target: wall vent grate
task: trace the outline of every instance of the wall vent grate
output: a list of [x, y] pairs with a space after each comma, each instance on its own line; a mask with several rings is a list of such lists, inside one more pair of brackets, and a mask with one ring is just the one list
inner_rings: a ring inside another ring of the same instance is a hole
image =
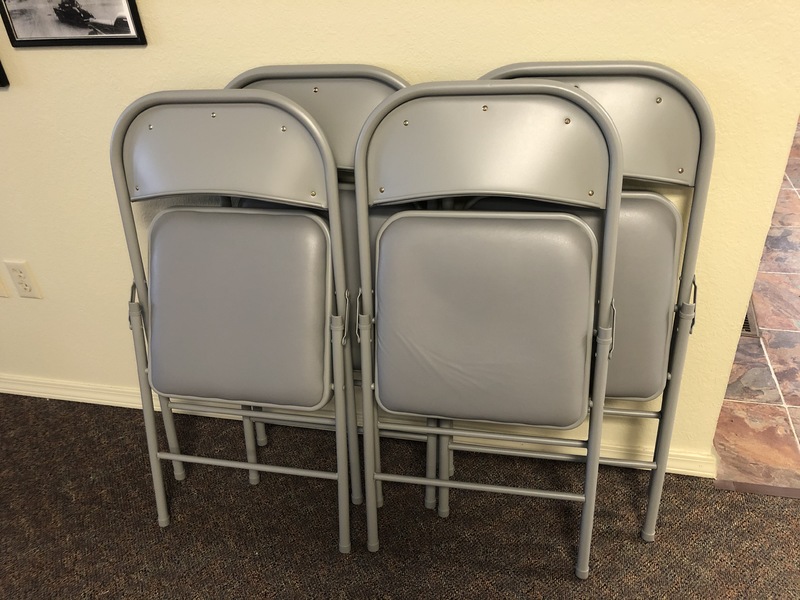
[[741, 335], [749, 337], [760, 337], [760, 331], [758, 326], [752, 298], [748, 305], [747, 311], [742, 328]]

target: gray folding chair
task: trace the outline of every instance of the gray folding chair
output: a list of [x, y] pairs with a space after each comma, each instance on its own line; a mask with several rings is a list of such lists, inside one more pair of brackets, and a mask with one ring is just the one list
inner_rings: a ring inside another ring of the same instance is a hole
[[[300, 105], [316, 120], [324, 132], [333, 152], [339, 172], [339, 196], [342, 218], [348, 297], [355, 294], [360, 287], [353, 174], [356, 141], [364, 122], [375, 107], [394, 92], [409, 85], [403, 79], [384, 69], [370, 65], [344, 64], [322, 64], [318, 65], [286, 65], [258, 67], [244, 72], [232, 80], [227, 87], [234, 89], [259, 89], [279, 93]], [[353, 504], [361, 504], [363, 500], [357, 430], [355, 392], [352, 380], [354, 369], [360, 369], [360, 348], [357, 340], [355, 319], [346, 333], [351, 352], [345, 353], [345, 370], [347, 381], [348, 438], [350, 457], [351, 493]], [[262, 446], [268, 442], [263, 422], [257, 421], [257, 443]], [[257, 208], [264, 203], [245, 198], [238, 205]]]
[[[439, 487], [439, 515], [448, 515], [448, 489], [459, 488], [583, 502], [576, 575], [585, 579], [588, 571], [607, 368], [613, 342], [614, 308], [612, 297], [617, 224], [622, 180], [622, 157], [616, 130], [604, 111], [588, 95], [560, 83], [454, 82], [413, 86], [396, 93], [375, 110], [363, 128], [356, 151], [356, 188], [362, 291], [359, 298], [358, 322], [362, 345], [362, 386], [364, 397], [366, 501], [369, 550], [378, 551], [378, 483], [388, 481]], [[448, 457], [453, 437], [542, 444], [573, 449], [586, 455], [584, 490], [577, 492], [512, 487], [449, 479]], [[383, 472], [375, 449], [382, 431], [439, 436], [439, 479]], [[425, 199], [475, 197], [520, 198], [538, 209], [532, 212], [447, 210], [418, 212], [410, 203]], [[401, 210], [382, 226], [371, 253], [369, 214], [387, 204]], [[578, 205], [601, 219], [601, 239], [581, 220], [564, 211]], [[501, 434], [487, 422], [541, 427], [544, 435]], [[565, 439], [556, 433], [581, 426], [589, 418], [588, 435]], [[409, 425], [396, 415], [422, 417], [429, 425]]]
[[[617, 325], [614, 358], [608, 369], [607, 399], [643, 402], [662, 396], [660, 410], [643, 410], [620, 403], [605, 407], [606, 416], [659, 419], [652, 461], [626, 460], [603, 457], [600, 463], [651, 470], [648, 506], [641, 537], [653, 542], [688, 341], [694, 323], [696, 304], [695, 267], [713, 157], [715, 131], [711, 112], [700, 91], [684, 77], [663, 65], [638, 62], [595, 62], [591, 63], [523, 63], [502, 67], [487, 74], [483, 79], [527, 81], [556, 78], [593, 96], [608, 112], [618, 129], [624, 149], [624, 187], [619, 224], [619, 240], [614, 295], [620, 318]], [[686, 223], [671, 202], [660, 193], [676, 193], [690, 198], [691, 208], [686, 212]]]
[[[344, 385], [344, 335], [346, 316], [344, 269], [335, 159], [319, 127], [303, 109], [280, 95], [254, 90], [159, 92], [135, 101], [121, 116], [113, 132], [111, 156], [112, 170], [134, 276], [130, 313], [159, 524], [166, 527], [169, 517], [160, 460], [217, 465], [264, 472], [300, 475], [337, 481], [340, 552], [350, 551], [347, 448]], [[337, 470], [333, 472], [255, 463], [252, 427], [247, 426], [255, 410], [295, 412], [280, 417], [287, 421], [335, 428]], [[248, 437], [248, 462], [180, 453], [173, 426], [168, 452], [159, 450], [152, 394], [157, 393], [167, 409], [243, 419]], [[145, 266], [132, 204], [163, 198], [199, 195], [264, 199], [284, 206], [279, 210], [181, 206], [160, 211], [149, 226], [149, 267]], [[317, 411], [333, 398], [333, 417], [320, 416]]]

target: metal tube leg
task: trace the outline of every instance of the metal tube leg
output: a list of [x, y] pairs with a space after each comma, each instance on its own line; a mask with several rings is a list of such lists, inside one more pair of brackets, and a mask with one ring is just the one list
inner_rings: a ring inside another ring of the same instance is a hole
[[[436, 479], [437, 455], [437, 436], [433, 434], [427, 435], [426, 448], [426, 478], [431, 479]], [[436, 486], [425, 486], [425, 508], [432, 509], [436, 507]], [[426, 426], [436, 426], [436, 420], [430, 418], [426, 420]]]
[[358, 315], [358, 324], [361, 337], [362, 397], [363, 406], [364, 456], [364, 476], [368, 550], [375, 553], [379, 548], [377, 511], [378, 505], [375, 475], [376, 471], [376, 451], [379, 441], [379, 437], [376, 422], [372, 385], [372, 364], [370, 336], [371, 332], [371, 319], [364, 315]]
[[155, 414], [153, 405], [152, 394], [147, 375], [147, 356], [141, 309], [139, 303], [131, 302], [129, 306], [129, 312], [130, 324], [133, 334], [139, 384], [142, 403], [150, 465], [159, 523], [160, 527], [166, 527], [170, 521], [164, 484], [160, 461], [158, 457], [158, 445]]
[[351, 500], [354, 505], [360, 505], [364, 501], [361, 479], [361, 470], [357, 423], [355, 392], [353, 378], [353, 360], [350, 346], [345, 346], [343, 350], [344, 360], [345, 396], [348, 451], [350, 463], [350, 472]]
[[[451, 436], [445, 435], [439, 435], [439, 479], [445, 481], [450, 479], [450, 444]], [[438, 491], [439, 495], [438, 508], [438, 515], [441, 517], [449, 517], [449, 488], [445, 487], [440, 487]], [[452, 428], [452, 421], [448, 420], [439, 420], [439, 426], [445, 429]]]
[[600, 328], [598, 333], [597, 354], [595, 370], [595, 378], [592, 391], [592, 404], [590, 416], [584, 489], [584, 500], [581, 519], [578, 554], [575, 573], [578, 578], [587, 579], [589, 572], [589, 564], [596, 498], [596, 491], [599, 465], [604, 403], [606, 390], [607, 372], [611, 339], [611, 330]]
[[256, 442], [259, 447], [265, 447], [268, 443], [268, 438], [266, 428], [266, 423], [259, 421], [255, 423], [256, 431]]
[[[254, 422], [249, 417], [244, 417], [242, 418], [245, 441], [247, 460], [248, 463], [255, 464], [258, 462], [257, 455], [256, 436]], [[248, 470], [250, 485], [257, 485], [260, 481], [260, 473], [256, 470]]]
[[656, 467], [651, 473], [648, 498], [647, 510], [641, 536], [643, 540], [650, 542], [654, 541], [656, 527], [665, 477], [673, 428], [677, 409], [677, 405], [692, 321], [695, 313], [695, 305], [682, 305], [679, 315], [678, 327], [673, 346], [673, 351], [670, 362], [671, 367], [670, 372], [671, 377], [667, 384], [662, 397], [662, 405], [654, 452], [654, 460]]
[[[174, 417], [169, 403], [169, 399], [161, 395], [158, 395], [160, 406], [170, 453], [177, 454], [181, 454], [174, 422]], [[174, 476], [177, 481], [181, 481], [185, 479], [186, 475], [183, 463], [182, 461], [176, 460], [172, 461]]]
[[[380, 432], [378, 424], [378, 411], [377, 407], [374, 407], [373, 414], [373, 424], [375, 435], [374, 459], [375, 463], [374, 470], [377, 473], [381, 473], [381, 461], [380, 438]], [[375, 484], [376, 490], [377, 506], [382, 507], [384, 503], [383, 490], [382, 481], [376, 480]]]
[[339, 549], [341, 553], [350, 553], [351, 549], [350, 522], [350, 496], [348, 470], [349, 461], [348, 450], [348, 428], [345, 389], [346, 383], [342, 341], [344, 333], [344, 318], [339, 316], [331, 318], [333, 353], [334, 381], [335, 432], [336, 442], [337, 478], [338, 519], [339, 529]]

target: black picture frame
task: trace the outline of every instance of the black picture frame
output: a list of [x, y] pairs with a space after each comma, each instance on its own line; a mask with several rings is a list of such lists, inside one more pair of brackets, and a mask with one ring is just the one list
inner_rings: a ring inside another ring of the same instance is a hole
[[39, 0], [0, 0], [0, 12], [12, 46], [17, 47], [52, 46], [76, 46], [147, 45], [135, 0]]
[[0, 88], [8, 87], [9, 85], [9, 81], [3, 68], [2, 63], [0, 63]]

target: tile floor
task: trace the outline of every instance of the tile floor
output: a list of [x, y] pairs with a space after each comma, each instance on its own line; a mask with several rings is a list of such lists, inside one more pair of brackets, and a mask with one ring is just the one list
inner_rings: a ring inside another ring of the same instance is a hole
[[761, 338], [743, 336], [740, 340], [713, 443], [719, 456], [716, 486], [727, 489], [800, 498], [800, 121], [798, 127], [763, 253], [753, 292], [753, 301]]

